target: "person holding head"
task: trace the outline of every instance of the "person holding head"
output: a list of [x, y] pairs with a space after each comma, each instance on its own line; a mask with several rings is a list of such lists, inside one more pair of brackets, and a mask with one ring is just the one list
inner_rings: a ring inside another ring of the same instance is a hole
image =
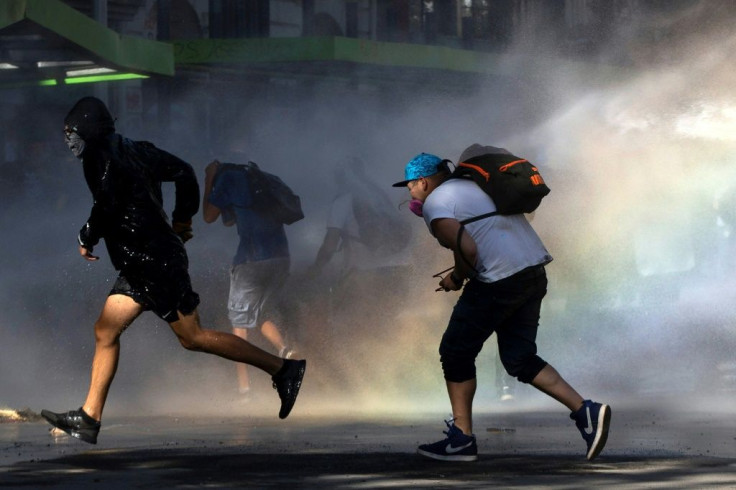
[[[205, 167], [205, 185], [203, 199], [203, 218], [206, 223], [212, 223], [221, 217], [225, 226], [236, 225], [240, 241], [230, 269], [230, 286], [228, 302], [228, 314], [234, 334], [243, 339], [248, 339], [248, 331], [260, 327], [260, 332], [271, 343], [278, 353], [279, 357], [290, 358], [294, 355], [294, 350], [286, 344], [286, 340], [276, 320], [277, 312], [274, 306], [275, 299], [282, 289], [289, 275], [290, 261], [289, 246], [283, 223], [256, 208], [247, 172], [239, 164], [221, 163], [215, 159]], [[246, 364], [240, 362], [237, 366], [239, 392], [246, 397], [250, 394], [250, 380]]]
[[[331, 355], [325, 362], [335, 367], [330, 370], [329, 376], [342, 377], [356, 372], [350, 368], [358, 363], [368, 365], [375, 362], [375, 350], [390, 330], [395, 328], [396, 319], [403, 306], [402, 296], [397, 294], [393, 288], [386, 288], [386, 283], [403, 291], [410, 285], [411, 268], [409, 255], [412, 232], [410, 224], [386, 191], [377, 182], [377, 176], [361, 157], [347, 155], [335, 162], [334, 173], [337, 192], [330, 205], [323, 239], [313, 262], [306, 272], [306, 281], [327, 286], [314, 288], [328, 291], [327, 307], [320, 308], [328, 315], [310, 339], [317, 348], [322, 349], [325, 342], [332, 347]], [[350, 349], [356, 345], [361, 345], [362, 349]]]
[[[443, 247], [453, 250], [454, 270], [440, 279], [440, 291], [462, 291], [440, 343], [439, 352], [453, 417], [444, 423], [448, 425], [447, 438], [438, 442], [419, 446], [418, 453], [426, 457], [439, 460], [473, 461], [477, 459], [477, 446], [472, 423], [472, 407], [477, 385], [475, 360], [487, 339], [496, 332], [500, 358], [506, 371], [523, 383], [528, 383], [566, 406], [587, 444], [587, 457], [590, 461], [599, 454], [606, 442], [611, 414], [610, 406], [583, 399], [554, 368], [537, 355], [536, 339], [542, 302], [547, 290], [546, 266], [552, 258], [524, 215], [497, 215], [472, 222], [461, 228], [461, 221], [495, 211], [494, 201], [472, 180], [461, 178], [450, 178], [449, 161], [431, 154], [423, 153], [414, 157], [405, 167], [405, 179], [393, 185], [408, 188], [411, 198], [410, 209], [425, 220], [430, 232]], [[458, 161], [463, 162], [481, 154], [507, 152], [502, 149], [473, 144], [463, 152]]]
[[[100, 428], [104, 405], [118, 365], [121, 335], [143, 311], [151, 311], [168, 323], [183, 347], [188, 350], [205, 352], [238, 362], [251, 364], [270, 374], [281, 401], [280, 418], [286, 418], [294, 405], [303, 379], [306, 361], [281, 359], [254, 346], [235, 335], [201, 328], [197, 311], [199, 296], [192, 290], [184, 242], [192, 238], [191, 218], [199, 208], [199, 188], [192, 166], [148, 142], [133, 141], [116, 133], [113, 119], [104, 103], [95, 97], [84, 97], [74, 105], [64, 120], [65, 141], [74, 155], [82, 161], [84, 176], [94, 199], [90, 216], [78, 235], [79, 253], [86, 260], [95, 262], [94, 248], [103, 238], [112, 263], [119, 275], [94, 326], [95, 349], [87, 398], [79, 409], [60, 414], [43, 409], [41, 414], [49, 423], [76, 438], [95, 445]], [[163, 208], [161, 182], [175, 182], [176, 199], [171, 224]]]
[[[358, 156], [347, 156], [335, 164], [334, 175], [338, 191], [331, 204], [326, 225], [326, 231], [315, 259], [309, 270], [309, 275], [316, 276], [322, 273], [328, 264], [339, 259], [338, 272], [341, 279], [350, 282], [363, 283], [372, 275], [379, 276], [378, 283], [387, 280], [387, 275], [396, 276], [397, 281], [406, 276], [408, 244], [411, 238], [411, 229], [407, 226], [399, 226], [405, 221], [389, 196], [375, 181], [375, 176], [368, 172], [365, 162]], [[350, 281], [348, 277], [363, 274], [363, 279]]]

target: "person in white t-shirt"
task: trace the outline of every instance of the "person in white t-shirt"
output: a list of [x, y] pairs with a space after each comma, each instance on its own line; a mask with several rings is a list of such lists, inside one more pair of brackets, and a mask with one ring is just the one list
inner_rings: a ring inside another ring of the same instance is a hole
[[[384, 190], [380, 187], [366, 171], [364, 161], [357, 157], [349, 157], [337, 165], [335, 171], [335, 178], [339, 191], [331, 204], [326, 225], [326, 232], [314, 262], [310, 269], [311, 275], [319, 275], [330, 262], [337, 262], [338, 275], [343, 281], [352, 274], [374, 270], [379, 275], [383, 275], [393, 268], [409, 266], [409, 249], [408, 245], [410, 230], [408, 226], [399, 230], [389, 229], [397, 220], [404, 221], [403, 217]], [[399, 242], [393, 246], [378, 246], [372, 238], [380, 240], [387, 236], [386, 227], [391, 237], [398, 233]], [[367, 237], [367, 231], [371, 232]]]
[[[347, 366], [361, 364], [370, 365], [375, 357], [373, 351], [367, 347], [395, 328], [396, 317], [404, 305], [402, 298], [394, 289], [385, 287], [387, 283], [403, 291], [409, 284], [411, 271], [410, 258], [411, 222], [381, 186], [376, 183], [375, 175], [367, 170], [365, 162], [357, 156], [346, 156], [337, 163], [334, 176], [339, 190], [330, 206], [324, 237], [313, 263], [307, 271], [307, 278], [311, 281], [322, 280], [323, 290], [329, 291], [326, 323], [321, 325], [319, 335], [324, 337], [323, 341], [336, 347], [327, 362], [335, 366], [330, 375], [341, 376], [348, 371]], [[359, 343], [366, 347], [357, 352], [343, 348], [347, 345]]]
[[[447, 421], [447, 439], [418, 447], [419, 454], [436, 460], [475, 461], [477, 457], [477, 447], [472, 425], [472, 405], [477, 385], [475, 360], [487, 339], [496, 332], [500, 358], [506, 371], [521, 382], [530, 384], [566, 406], [587, 444], [587, 457], [590, 461], [599, 454], [606, 442], [611, 413], [607, 405], [585, 400], [566, 382], [554, 368], [537, 355], [536, 338], [542, 301], [547, 289], [545, 266], [553, 259], [524, 215], [496, 215], [469, 223], [461, 228], [463, 220], [496, 211], [495, 203], [473, 180], [452, 177], [448, 165], [449, 161], [430, 154], [423, 153], [413, 158], [405, 167], [405, 180], [396, 183], [393, 187], [407, 187], [412, 198], [409, 207], [415, 214], [423, 217], [431, 233], [442, 246], [453, 251], [455, 268], [439, 281], [440, 290], [449, 291], [463, 290], [451, 316], [439, 347], [440, 357], [452, 410], [452, 419]], [[460, 163], [487, 153], [509, 153], [500, 148], [472, 145], [459, 158]]]

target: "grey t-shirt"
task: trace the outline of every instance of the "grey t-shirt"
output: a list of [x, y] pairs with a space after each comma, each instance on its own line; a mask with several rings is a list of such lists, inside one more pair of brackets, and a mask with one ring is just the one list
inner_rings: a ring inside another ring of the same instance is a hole
[[[528, 267], [548, 263], [553, 259], [524, 215], [498, 215], [476, 221], [465, 225], [466, 230], [477, 244], [478, 260], [476, 266], [479, 280], [490, 283], [510, 276]], [[457, 178], [448, 180], [436, 188], [427, 198], [423, 206], [424, 219], [431, 232], [431, 221], [441, 218], [452, 218], [459, 221], [495, 211], [496, 207], [491, 198], [471, 180]]]

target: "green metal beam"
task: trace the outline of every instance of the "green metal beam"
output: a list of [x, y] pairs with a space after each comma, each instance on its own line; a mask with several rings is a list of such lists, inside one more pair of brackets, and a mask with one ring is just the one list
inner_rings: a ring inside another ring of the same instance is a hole
[[228, 63], [290, 62], [305, 61], [341, 61], [392, 66], [421, 67], [444, 69], [455, 69], [461, 71], [483, 71], [482, 57], [493, 63], [494, 55], [450, 48], [413, 44], [390, 43], [340, 37], [308, 37], [306, 38], [251, 38], [229, 39], [200, 39], [174, 42], [176, 64]]
[[422, 68], [488, 75], [517, 76], [534, 73], [539, 77], [540, 69], [573, 70], [577, 73], [586, 73], [599, 78], [620, 78], [622, 69], [598, 64], [594, 65], [556, 58], [501, 54], [430, 45], [382, 42], [342, 37], [313, 37], [307, 38], [199, 39], [174, 42], [176, 65], [225, 64], [243, 65], [261, 63], [316, 62], [348, 62], [365, 65]]
[[136, 37], [121, 35], [72, 8], [58, 0], [3, 0], [0, 4], [0, 32], [5, 28], [21, 21], [28, 20], [53, 32], [108, 63], [122, 69], [139, 73], [174, 76], [174, 64], [173, 49], [170, 44]]

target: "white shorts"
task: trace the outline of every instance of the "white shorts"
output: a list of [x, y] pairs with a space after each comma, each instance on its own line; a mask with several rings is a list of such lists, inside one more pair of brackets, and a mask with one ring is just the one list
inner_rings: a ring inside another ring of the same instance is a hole
[[253, 328], [259, 326], [264, 321], [271, 318], [263, 318], [263, 311], [267, 308], [270, 301], [282, 287], [287, 279], [290, 266], [290, 261], [288, 257], [239, 264], [231, 268], [230, 277], [230, 288], [228, 304], [229, 319], [233, 327], [240, 328]]

